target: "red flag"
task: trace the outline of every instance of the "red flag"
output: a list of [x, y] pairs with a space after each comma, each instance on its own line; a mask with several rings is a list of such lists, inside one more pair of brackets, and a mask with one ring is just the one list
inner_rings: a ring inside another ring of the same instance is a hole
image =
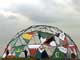
[[69, 47], [71, 51], [72, 54], [73, 52], [76, 56], [77, 50], [77, 46], [75, 45], [69, 45]]
[[36, 54], [37, 50], [36, 48], [31, 48], [29, 50], [30, 52], [30, 56], [34, 56]]

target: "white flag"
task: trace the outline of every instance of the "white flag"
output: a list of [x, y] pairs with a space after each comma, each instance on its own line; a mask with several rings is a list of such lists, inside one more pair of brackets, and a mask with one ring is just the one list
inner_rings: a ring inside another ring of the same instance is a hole
[[67, 53], [67, 48], [62, 47], [58, 47], [59, 50], [64, 53]]
[[4, 53], [2, 57], [5, 58], [6, 57], [6, 53]]
[[60, 44], [60, 39], [56, 36], [54, 36], [55, 40], [58, 45]]
[[46, 38], [42, 38], [41, 36], [40, 41], [41, 39], [41, 44], [43, 44], [46, 40]]
[[65, 35], [64, 33], [60, 33], [59, 37], [62, 41], [63, 39], [64, 41]]
[[55, 41], [51, 41], [50, 44], [50, 46], [56, 46], [56, 45]]
[[45, 50], [44, 49], [41, 45], [39, 48], [40, 53], [41, 53]]

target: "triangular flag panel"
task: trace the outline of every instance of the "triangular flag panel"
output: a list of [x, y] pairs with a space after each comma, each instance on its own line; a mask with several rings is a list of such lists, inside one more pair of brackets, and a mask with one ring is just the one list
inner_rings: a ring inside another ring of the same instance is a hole
[[31, 48], [29, 49], [30, 55], [30, 56], [34, 56], [36, 54], [37, 50], [36, 48]]
[[53, 35], [51, 34], [46, 32], [38, 31], [39, 40], [42, 36], [42, 38], [48, 38]]
[[64, 58], [65, 58], [65, 54], [61, 52], [57, 47], [53, 53], [52, 58], [54, 60], [60, 60]]
[[30, 32], [22, 34], [22, 38], [26, 40], [30, 40], [35, 33], [36, 32]]
[[41, 54], [38, 49], [36, 55], [35, 53], [35, 58], [40, 59], [41, 59]]
[[28, 40], [29, 40], [33, 37], [32, 36], [31, 34], [24, 34], [22, 35], [23, 39]]
[[46, 51], [45, 50], [41, 52], [38, 50], [37, 51], [37, 52], [35, 56], [35, 58], [40, 59], [42, 59], [49, 58], [49, 57]]

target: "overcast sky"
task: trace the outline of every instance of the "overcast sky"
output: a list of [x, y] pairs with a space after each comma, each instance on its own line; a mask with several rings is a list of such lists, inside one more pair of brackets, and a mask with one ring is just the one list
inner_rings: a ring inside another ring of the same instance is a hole
[[15, 34], [21, 30], [28, 27], [29, 26], [33, 25], [42, 24], [51, 25], [59, 28], [70, 35], [75, 42], [79, 47], [80, 50], [80, 40], [79, 42], [80, 38], [80, 0], [0, 0], [0, 48], [3, 48], [1, 49], [0, 50], [0, 52], [4, 50], [2, 49], [4, 49], [6, 45]]

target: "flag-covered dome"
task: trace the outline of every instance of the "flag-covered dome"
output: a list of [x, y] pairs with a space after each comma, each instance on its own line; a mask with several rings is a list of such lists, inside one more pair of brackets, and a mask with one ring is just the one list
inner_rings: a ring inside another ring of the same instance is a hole
[[67, 34], [56, 27], [44, 25], [37, 25], [35, 26], [31, 26], [26, 29], [24, 29], [16, 34], [14, 38], [8, 43], [4, 52], [3, 57], [31, 57], [37, 59], [45, 59], [50, 58], [55, 60], [59, 59], [60, 60], [60, 59], [71, 58], [74, 56], [77, 58], [79, 58], [79, 53], [78, 53], [79, 51], [76, 45], [71, 38]]

